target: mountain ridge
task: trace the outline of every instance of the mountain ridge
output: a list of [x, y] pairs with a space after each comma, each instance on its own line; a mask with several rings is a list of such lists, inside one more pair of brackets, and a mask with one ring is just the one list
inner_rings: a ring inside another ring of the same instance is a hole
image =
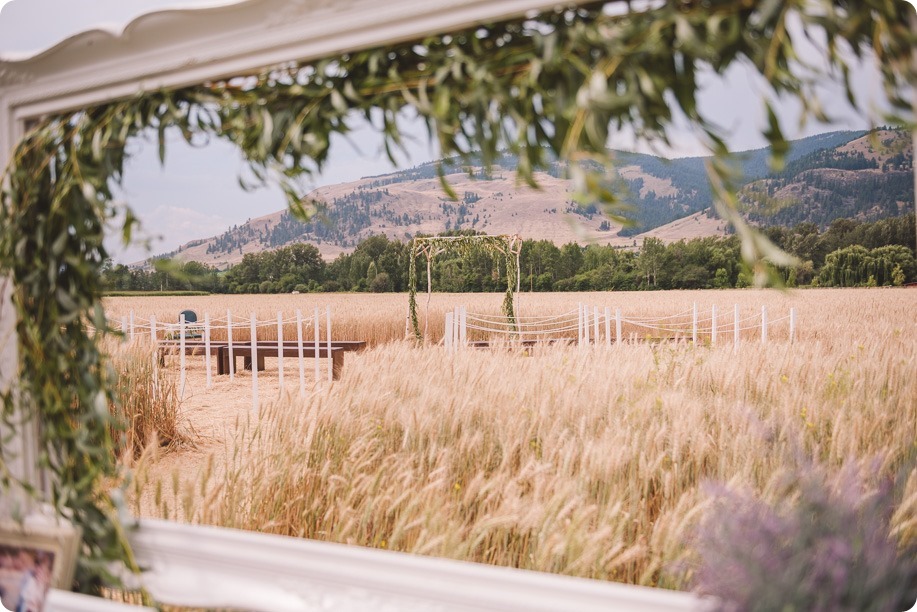
[[[667, 159], [645, 154], [616, 151], [617, 177], [614, 187], [633, 208], [628, 215], [636, 221], [635, 227], [624, 227], [606, 218], [594, 207], [581, 208], [573, 202], [570, 182], [562, 177], [563, 167], [555, 161], [535, 175], [539, 190], [515, 183], [515, 159], [507, 154], [497, 159], [487, 175], [477, 166], [463, 167], [454, 160], [444, 160], [448, 181], [460, 200], [452, 202], [442, 190], [434, 162], [313, 190], [308, 197], [325, 203], [322, 218], [303, 223], [284, 210], [257, 217], [217, 235], [191, 241], [169, 255], [222, 268], [236, 264], [245, 255], [299, 242], [313, 243], [327, 260], [349, 251], [369, 235], [384, 234], [391, 239], [409, 239], [418, 233], [433, 234], [452, 229], [472, 229], [494, 234], [510, 233], [561, 244], [572, 241], [631, 247], [650, 235], [667, 241], [726, 234], [726, 225], [713, 215], [703, 156]], [[903, 175], [913, 168], [913, 150], [910, 135], [902, 130], [881, 129], [870, 133], [859, 131], [832, 132], [794, 141], [783, 171], [771, 172], [768, 166], [769, 148], [736, 153], [733, 158], [747, 178], [738, 193], [748, 219], [763, 225], [803, 220], [825, 226], [838, 215], [873, 219], [892, 215], [913, 203], [913, 180], [908, 191]]]

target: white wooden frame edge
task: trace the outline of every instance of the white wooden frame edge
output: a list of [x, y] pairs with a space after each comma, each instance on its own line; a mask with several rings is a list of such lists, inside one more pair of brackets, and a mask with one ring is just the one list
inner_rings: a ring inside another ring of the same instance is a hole
[[71, 592], [58, 589], [50, 589], [45, 599], [44, 612], [156, 612], [153, 608], [139, 606]]
[[[144, 520], [130, 538], [138, 563], [153, 570], [143, 582], [158, 601], [211, 606], [230, 605], [247, 609], [281, 612], [287, 610], [426, 610], [461, 611], [514, 610], [534, 612], [632, 610], [652, 611], [706, 609], [710, 603], [691, 594], [641, 587], [352, 546], [221, 528], [187, 525], [157, 520]], [[186, 597], [192, 584], [199, 599]]]

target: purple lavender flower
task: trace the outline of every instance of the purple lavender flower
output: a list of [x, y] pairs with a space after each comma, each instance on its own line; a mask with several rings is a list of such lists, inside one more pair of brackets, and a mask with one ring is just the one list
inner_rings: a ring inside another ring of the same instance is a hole
[[735, 491], [719, 486], [707, 486], [714, 503], [698, 529], [692, 545], [701, 561], [692, 580], [697, 593], [715, 597], [720, 610], [804, 610], [808, 611], [869, 610], [895, 612], [911, 609], [917, 599], [917, 545], [900, 550], [889, 536], [893, 501], [892, 488], [887, 481], [875, 490], [866, 490], [853, 466], [847, 466], [832, 478], [823, 467], [806, 462], [792, 473], [781, 475], [770, 489], [780, 491], [772, 505], [747, 492]]

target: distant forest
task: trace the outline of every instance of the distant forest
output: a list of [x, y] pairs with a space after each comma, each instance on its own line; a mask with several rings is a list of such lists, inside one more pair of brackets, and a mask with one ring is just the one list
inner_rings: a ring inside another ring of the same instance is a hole
[[[133, 269], [123, 265], [110, 265], [102, 276], [108, 291], [198, 290], [216, 293], [363, 292], [399, 292], [407, 290], [410, 244], [377, 235], [360, 242], [353, 251], [327, 264], [313, 245], [301, 243], [243, 257], [242, 262], [223, 272], [197, 262], [157, 261], [152, 271]], [[750, 286], [753, 275], [742, 264], [739, 238], [731, 236], [702, 238], [665, 244], [660, 239], [648, 238], [637, 248], [624, 249], [610, 246], [567, 244], [559, 247], [546, 240], [525, 240], [520, 258], [523, 291], [593, 291], [724, 288]], [[869, 222], [838, 218], [824, 230], [808, 220], [790, 227], [772, 226], [763, 230], [777, 245], [798, 258], [799, 265], [779, 271], [788, 286], [866, 286], [899, 285], [917, 282], [917, 261], [915, 257], [915, 216], [911, 214]], [[485, 292], [505, 290], [505, 262], [483, 251], [464, 258], [447, 252], [435, 258], [432, 268], [433, 290], [447, 292]], [[425, 261], [418, 261], [419, 286], [426, 291]], [[475, 234], [472, 229], [445, 234]]]

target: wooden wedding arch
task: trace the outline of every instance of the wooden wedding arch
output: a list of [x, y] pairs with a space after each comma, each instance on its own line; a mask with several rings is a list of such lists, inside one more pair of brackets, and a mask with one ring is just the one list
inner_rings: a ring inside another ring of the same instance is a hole
[[[502, 307], [503, 314], [507, 319], [512, 329], [515, 330], [516, 311], [514, 304], [514, 296], [519, 290], [521, 281], [519, 263], [523, 239], [518, 235], [460, 235], [458, 236], [443, 236], [417, 237], [412, 240], [409, 261], [409, 322], [415, 339], [420, 340], [427, 335], [429, 319], [429, 307], [432, 291], [432, 262], [437, 255], [451, 251], [467, 258], [474, 250], [481, 250], [496, 257], [501, 256], [505, 259], [506, 281], [507, 286]], [[417, 311], [416, 295], [417, 291], [417, 260], [418, 256], [424, 256], [426, 263], [427, 308], [423, 333], [421, 333]]]

